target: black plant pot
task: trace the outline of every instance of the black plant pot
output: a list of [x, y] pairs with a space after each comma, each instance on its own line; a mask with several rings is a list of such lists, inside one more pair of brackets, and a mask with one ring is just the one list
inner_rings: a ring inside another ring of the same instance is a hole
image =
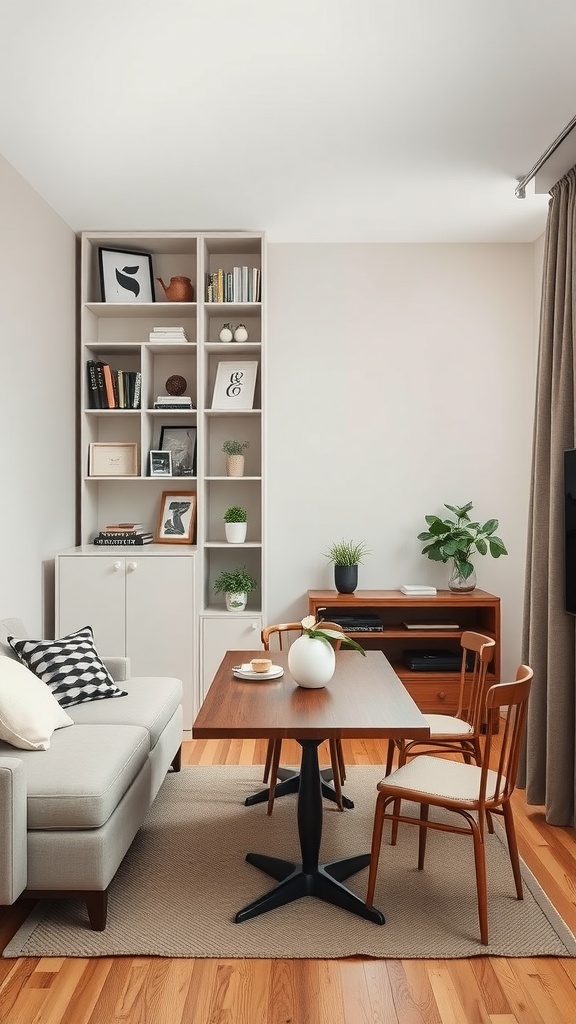
[[334, 578], [336, 590], [342, 594], [353, 593], [357, 587], [358, 579], [358, 565], [334, 565]]

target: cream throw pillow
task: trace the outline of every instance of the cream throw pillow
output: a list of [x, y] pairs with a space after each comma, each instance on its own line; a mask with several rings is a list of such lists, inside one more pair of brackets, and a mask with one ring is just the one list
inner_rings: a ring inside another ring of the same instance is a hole
[[54, 730], [74, 724], [72, 719], [63, 709], [44, 682], [22, 664], [6, 656], [0, 656], [0, 738], [15, 747], [30, 750], [47, 750], [50, 746], [50, 738]]

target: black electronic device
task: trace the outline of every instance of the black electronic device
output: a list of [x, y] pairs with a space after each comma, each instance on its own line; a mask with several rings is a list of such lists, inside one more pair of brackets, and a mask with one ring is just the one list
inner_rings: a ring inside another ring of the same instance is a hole
[[432, 672], [441, 671], [448, 672], [459, 671], [462, 663], [462, 657], [461, 653], [443, 649], [413, 649], [404, 651], [404, 662], [407, 668], [414, 671], [425, 672]]
[[341, 626], [345, 633], [358, 632], [376, 632], [381, 633], [383, 630], [383, 625], [381, 619], [376, 616], [356, 614], [354, 615], [346, 614], [342, 614], [333, 609], [318, 608], [318, 617], [323, 620], [332, 622]]

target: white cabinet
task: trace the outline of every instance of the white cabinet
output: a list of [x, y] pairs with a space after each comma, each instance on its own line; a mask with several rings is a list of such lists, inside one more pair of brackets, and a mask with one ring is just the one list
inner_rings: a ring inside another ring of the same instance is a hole
[[172, 675], [182, 679], [184, 686], [184, 718], [186, 731], [191, 729], [194, 711], [194, 686], [197, 643], [195, 638], [194, 585], [195, 556], [141, 555], [123, 548], [121, 553], [107, 551], [103, 554], [79, 553], [79, 549], [58, 555], [56, 566], [57, 593], [56, 612], [57, 634], [63, 635], [89, 624], [93, 628], [96, 647], [101, 655], [122, 655], [130, 658], [132, 675]]
[[228, 613], [227, 615], [201, 616], [201, 684], [198, 701], [200, 707], [226, 651], [236, 649], [243, 650], [260, 649], [261, 645], [262, 617], [236, 613]]

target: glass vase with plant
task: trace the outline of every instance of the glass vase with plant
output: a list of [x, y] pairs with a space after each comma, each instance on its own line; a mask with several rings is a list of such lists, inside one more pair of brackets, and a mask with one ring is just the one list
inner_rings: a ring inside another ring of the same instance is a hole
[[488, 553], [496, 559], [508, 553], [503, 541], [496, 534], [499, 524], [498, 519], [489, 519], [483, 524], [471, 520], [469, 514], [473, 508], [473, 503], [469, 501], [466, 505], [459, 507], [446, 504], [444, 506], [454, 517], [441, 518], [433, 514], [424, 516], [429, 528], [418, 535], [418, 539], [425, 544], [421, 552], [432, 560], [445, 563], [452, 560], [453, 564], [449, 585], [450, 590], [465, 592], [473, 590], [476, 584], [475, 569], [471, 559], [474, 552], [484, 556]]

